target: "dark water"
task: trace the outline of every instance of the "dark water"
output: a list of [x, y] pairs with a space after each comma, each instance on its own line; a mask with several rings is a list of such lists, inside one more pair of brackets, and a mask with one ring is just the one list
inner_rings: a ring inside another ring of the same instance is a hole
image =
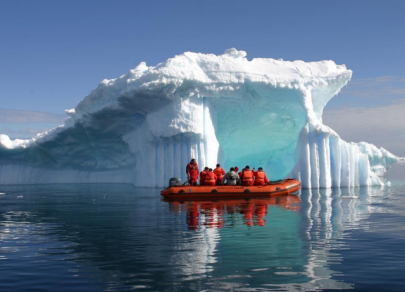
[[163, 202], [157, 189], [135, 188], [129, 185], [53, 185], [31, 186], [0, 186], [0, 197], [0, 291], [179, 291], [311, 291], [318, 290], [405, 291], [405, 181], [395, 180], [391, 187], [323, 190], [303, 190], [301, 195], [258, 200], [244, 200], [205, 202]]

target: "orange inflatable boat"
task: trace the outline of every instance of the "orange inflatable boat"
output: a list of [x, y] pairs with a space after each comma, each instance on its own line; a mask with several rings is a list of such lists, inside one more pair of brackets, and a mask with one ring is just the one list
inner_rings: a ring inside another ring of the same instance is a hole
[[301, 183], [295, 179], [286, 179], [281, 181], [271, 182], [265, 186], [241, 186], [237, 185], [233, 186], [228, 185], [210, 186], [193, 186], [187, 185], [171, 186], [160, 192], [162, 196], [168, 199], [181, 199], [204, 198], [238, 198], [261, 197], [275, 196], [289, 194], [296, 192], [301, 188]]

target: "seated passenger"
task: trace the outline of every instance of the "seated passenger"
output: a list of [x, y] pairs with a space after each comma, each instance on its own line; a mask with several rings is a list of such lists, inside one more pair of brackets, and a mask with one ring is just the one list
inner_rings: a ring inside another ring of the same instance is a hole
[[209, 169], [210, 168], [206, 167], [204, 169], [200, 174], [200, 185], [204, 185], [204, 181], [207, 173]]
[[222, 180], [222, 184], [231, 185], [238, 185], [239, 183], [239, 177], [237, 173], [235, 172], [235, 168], [231, 167], [229, 172], [225, 174], [225, 175]]
[[263, 171], [262, 167], [259, 167], [257, 172], [254, 172], [255, 179], [254, 184], [256, 186], [266, 186], [269, 181], [266, 176], [265, 172]]
[[225, 174], [225, 172], [223, 168], [219, 166], [221, 165], [219, 164], [217, 164], [215, 169], [213, 171], [214, 173], [217, 177], [216, 185], [220, 185]]
[[242, 172], [241, 173], [240, 178], [241, 176], [242, 185], [245, 186], [253, 186], [254, 180], [254, 176], [252, 171], [251, 171], [249, 166], [246, 166]]
[[211, 168], [210, 168], [205, 177], [204, 184], [204, 185], [209, 186], [215, 186], [217, 178], [217, 176], [213, 173]]

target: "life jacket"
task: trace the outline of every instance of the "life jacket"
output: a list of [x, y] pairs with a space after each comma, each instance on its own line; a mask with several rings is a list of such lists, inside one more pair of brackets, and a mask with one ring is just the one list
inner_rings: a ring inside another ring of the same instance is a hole
[[255, 174], [255, 181], [258, 182], [264, 182], [265, 180], [265, 173], [262, 171], [257, 171]]
[[245, 170], [242, 172], [243, 178], [244, 183], [246, 181], [253, 181], [253, 174], [251, 170]]
[[198, 170], [198, 166], [197, 163], [193, 164], [189, 163], [188, 165], [188, 169], [189, 171], [194, 170]]
[[198, 171], [198, 167], [197, 163], [193, 164], [189, 163], [187, 166], [187, 170], [191, 177], [195, 179], [199, 178], [198, 177], [199, 172]]
[[222, 180], [223, 176], [224, 176], [225, 172], [221, 167], [216, 167], [218, 168], [215, 168], [213, 172], [217, 177], [217, 178]]
[[206, 176], [208, 172], [204, 170], [200, 173], [200, 184], [203, 184], [205, 180]]
[[215, 183], [215, 174], [212, 172], [207, 172], [206, 176], [205, 177], [204, 183], [211, 182], [211, 183]]

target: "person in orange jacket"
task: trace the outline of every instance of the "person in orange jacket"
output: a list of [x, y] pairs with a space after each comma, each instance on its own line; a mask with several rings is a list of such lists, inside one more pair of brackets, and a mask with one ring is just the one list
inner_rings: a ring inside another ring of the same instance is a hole
[[269, 181], [266, 176], [265, 172], [263, 171], [262, 167], [259, 167], [257, 172], [253, 171], [254, 177], [255, 177], [254, 186], [266, 186]]
[[213, 172], [217, 177], [216, 185], [221, 185], [223, 177], [224, 177], [225, 173], [224, 169], [219, 165], [221, 164], [217, 164], [215, 170], [214, 168]]
[[186, 170], [187, 175], [189, 184], [192, 185], [197, 185], [197, 184], [199, 173], [198, 165], [195, 159], [191, 159], [190, 163], [187, 165]]
[[254, 175], [252, 171], [251, 171], [249, 166], [246, 166], [241, 173], [240, 178], [241, 176], [241, 181], [243, 186], [253, 186], [254, 180]]
[[217, 178], [217, 176], [213, 173], [211, 168], [210, 168], [205, 177], [204, 184], [204, 185], [211, 186], [215, 186]]
[[207, 173], [208, 173], [209, 168], [207, 167], [206, 166], [202, 172], [200, 172], [200, 185], [204, 185], [204, 181]]

